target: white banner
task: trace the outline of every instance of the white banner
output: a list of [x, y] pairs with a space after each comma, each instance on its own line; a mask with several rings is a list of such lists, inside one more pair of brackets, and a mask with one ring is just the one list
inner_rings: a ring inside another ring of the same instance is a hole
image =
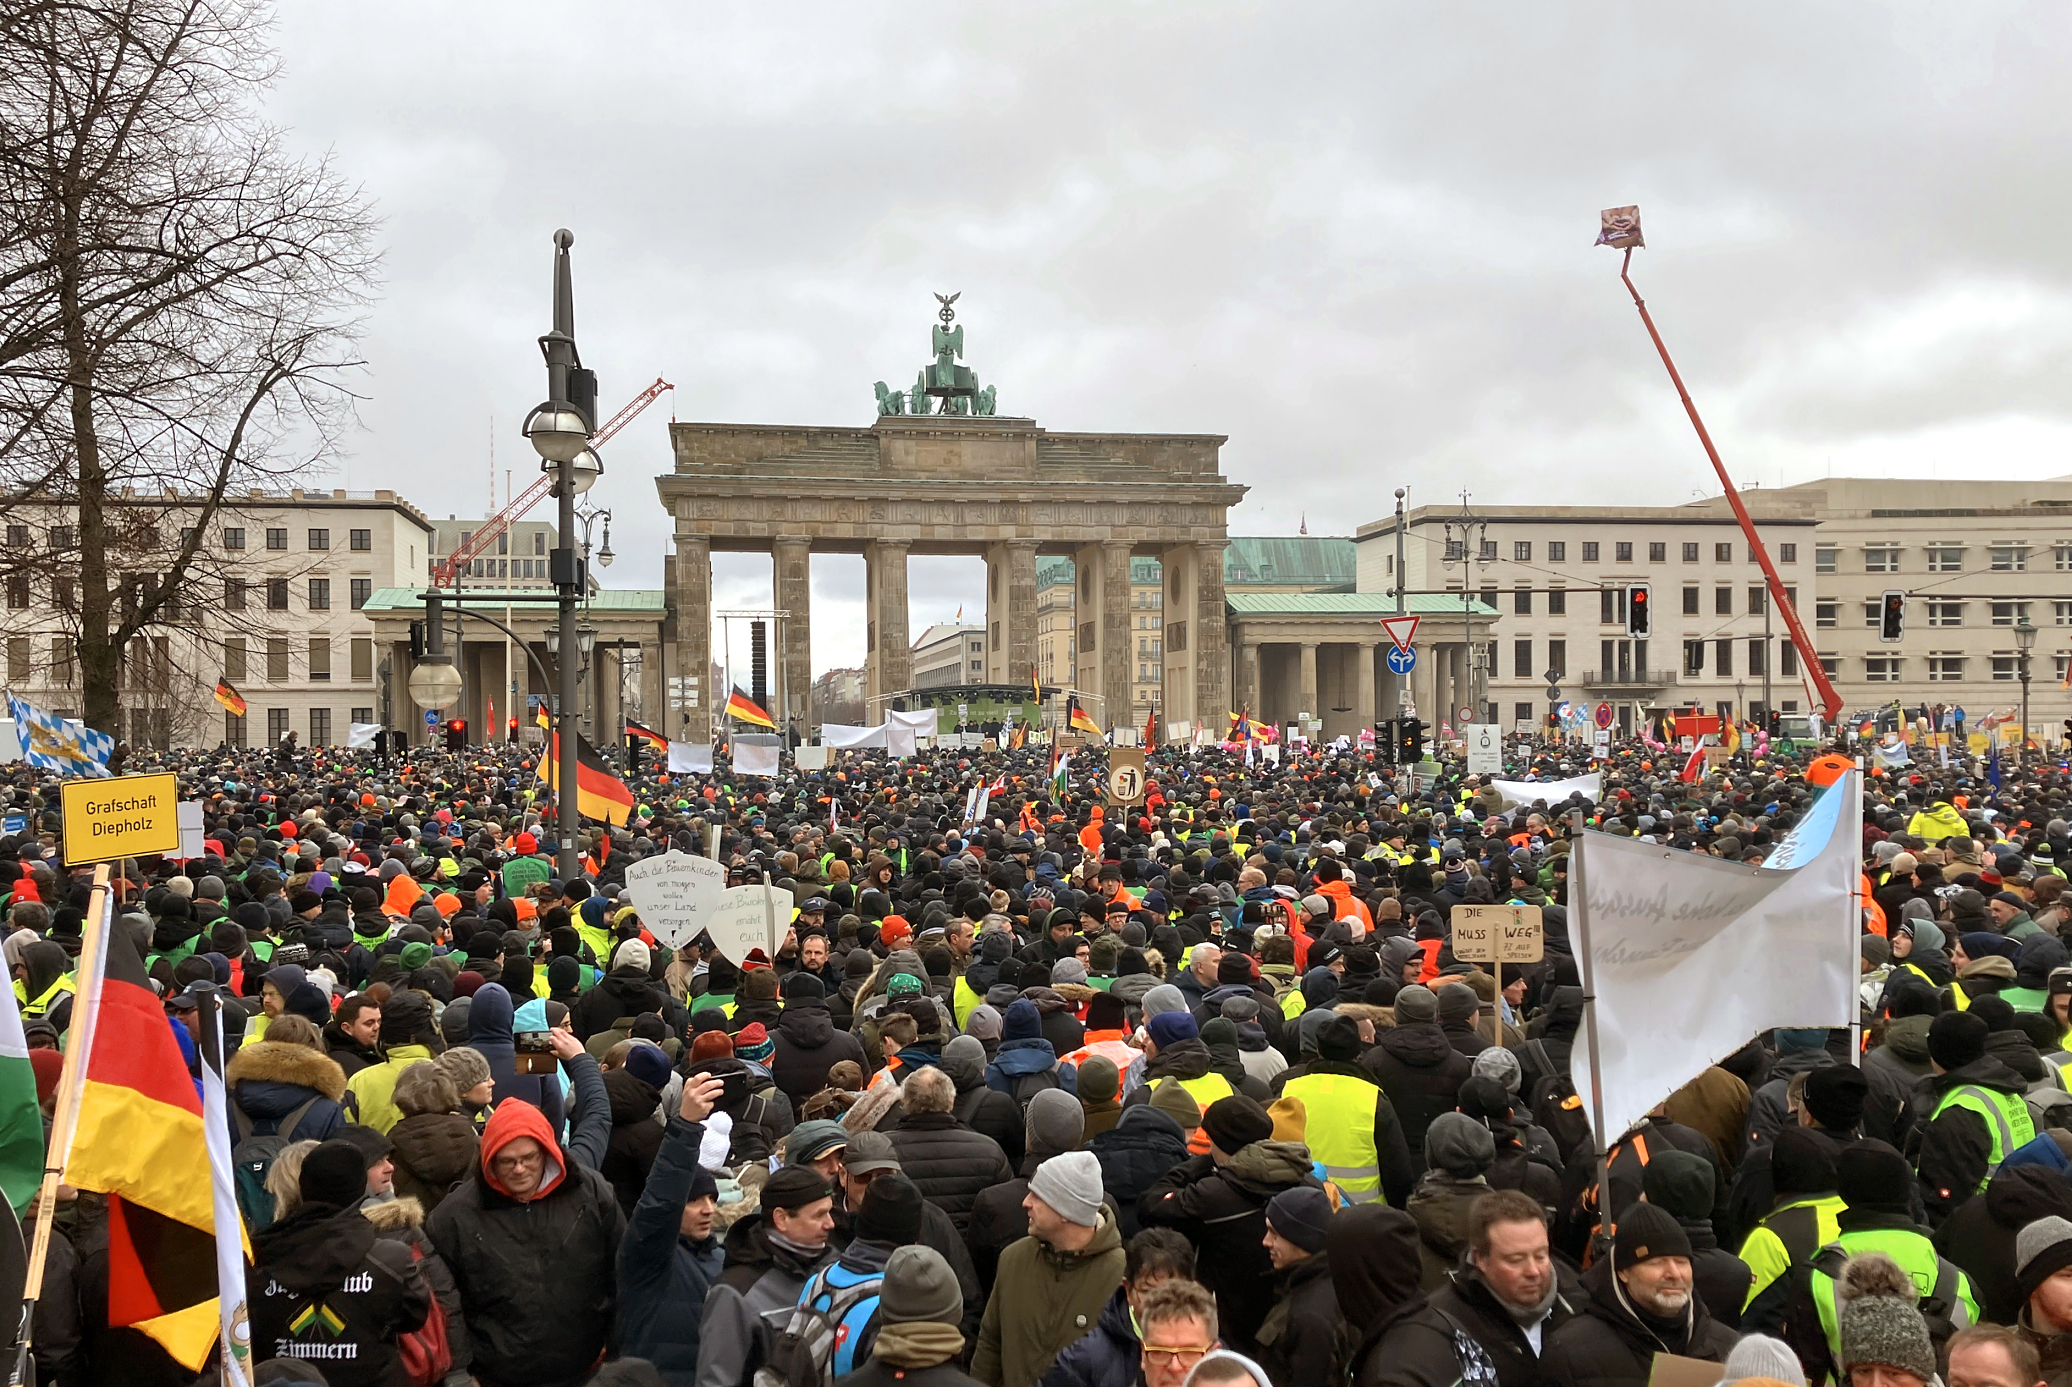
[[[1570, 923], [1586, 990], [1594, 995], [1570, 1067], [1586, 1113], [1600, 1112], [1599, 1142], [1613, 1141], [1677, 1089], [1763, 1032], [1777, 1028], [1846, 1027], [1856, 1015], [1860, 927], [1855, 895], [1861, 828], [1861, 774], [1853, 772], [1828, 789], [1761, 868], [1594, 832], [1582, 836], [1575, 856]], [[1593, 1094], [1591, 1046], [1594, 1033], [1601, 1093]]]
[[1551, 806], [1566, 800], [1572, 793], [1580, 791], [1586, 799], [1594, 802], [1601, 794], [1601, 773], [1592, 773], [1580, 777], [1550, 782], [1522, 782], [1493, 779], [1489, 782], [1509, 804], [1528, 805], [1543, 799]]
[[347, 745], [349, 749], [375, 748], [383, 730], [382, 724], [349, 723]]
[[671, 774], [709, 774], [713, 768], [713, 746], [709, 743], [698, 744], [670, 741], [668, 751], [668, 768]]
[[882, 723], [874, 727], [823, 724], [820, 730], [822, 743], [827, 747], [839, 749], [859, 749], [882, 748], [886, 747], [887, 725]]
[[673, 950], [697, 935], [720, 904], [726, 889], [726, 869], [710, 858], [674, 851], [628, 864], [625, 870], [626, 891], [642, 922], [660, 940]]
[[827, 768], [830, 758], [829, 748], [821, 744], [807, 744], [794, 749], [794, 758], [797, 769], [801, 771], [819, 771]]
[[755, 948], [774, 958], [792, 917], [794, 905], [791, 891], [757, 884], [727, 888], [718, 905], [706, 914], [705, 927], [719, 953], [738, 964]]
[[779, 774], [781, 745], [774, 739], [752, 742], [742, 738], [735, 738], [730, 748], [734, 770], [738, 775], [768, 777], [775, 777]]
[[937, 709], [920, 709], [911, 711], [888, 711], [886, 716], [888, 724], [895, 727], [904, 727], [920, 735], [935, 735], [939, 724], [939, 714]]
[[[886, 723], [886, 748], [891, 756], [902, 758], [916, 756], [918, 747], [916, 728], [896, 721], [902, 714], [892, 714], [893, 720]], [[928, 717], [932, 719], [934, 715], [929, 712]]]

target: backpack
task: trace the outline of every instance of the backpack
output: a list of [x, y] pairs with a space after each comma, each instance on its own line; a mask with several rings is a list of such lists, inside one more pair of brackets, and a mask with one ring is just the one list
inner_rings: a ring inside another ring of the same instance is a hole
[[[249, 1229], [265, 1229], [275, 1218], [275, 1198], [266, 1187], [266, 1179], [281, 1150], [293, 1142], [295, 1128], [319, 1099], [315, 1095], [278, 1120], [257, 1125], [237, 1103], [229, 1105], [238, 1137], [231, 1153], [236, 1201]], [[258, 1131], [262, 1124], [269, 1130]]]
[[[1938, 1255], [1935, 1281], [1928, 1294], [1919, 1299], [1916, 1307], [1925, 1324], [1939, 1361], [1946, 1358], [1946, 1345], [1955, 1332], [1969, 1325], [1968, 1312], [1959, 1294], [1960, 1270], [1948, 1260]], [[1851, 1256], [1839, 1243], [1830, 1243], [1819, 1249], [1812, 1258], [1812, 1267], [1839, 1285], [1844, 1267]]]
[[[436, 1295], [432, 1297], [427, 1317], [421, 1328], [398, 1335], [397, 1350], [401, 1364], [413, 1387], [436, 1387], [453, 1367], [452, 1348], [444, 1309]], [[413, 1241], [410, 1245], [413, 1262], [422, 1264], [424, 1258], [423, 1248]]]
[[[830, 1287], [827, 1277], [840, 1263], [816, 1273], [804, 1286], [800, 1299], [770, 1351], [767, 1363], [755, 1371], [751, 1387], [832, 1387], [837, 1377], [836, 1358], [841, 1349], [877, 1315], [883, 1276], [867, 1276], [846, 1287]], [[853, 1362], [843, 1372], [862, 1365]]]

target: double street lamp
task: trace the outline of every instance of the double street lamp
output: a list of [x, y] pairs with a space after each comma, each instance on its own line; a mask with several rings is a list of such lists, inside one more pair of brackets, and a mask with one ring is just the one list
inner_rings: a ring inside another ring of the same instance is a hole
[[2023, 614], [2013, 627], [2018, 655], [2018, 676], [2021, 687], [2021, 743], [2017, 750], [2018, 763], [2031, 735], [2030, 722], [2031, 653], [2037, 638], [2038, 631]]

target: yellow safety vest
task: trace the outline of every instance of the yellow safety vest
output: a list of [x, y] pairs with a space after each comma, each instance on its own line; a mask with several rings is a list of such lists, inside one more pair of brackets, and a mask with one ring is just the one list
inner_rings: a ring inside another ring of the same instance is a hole
[[[2021, 1095], [2005, 1094], [1975, 1085], [1965, 1085], [1949, 1092], [1938, 1105], [1933, 1116], [1938, 1117], [1952, 1107], [1961, 1107], [1977, 1113], [1985, 1122], [1991, 1143], [1988, 1178], [2009, 1153], [2034, 1139], [2036, 1133], [2028, 1105]], [[1984, 1192], [1987, 1181], [1981, 1180], [1979, 1191]]]
[[1372, 1202], [1382, 1197], [1379, 1157], [1373, 1138], [1375, 1099], [1381, 1091], [1378, 1085], [1351, 1076], [1335, 1074], [1305, 1074], [1286, 1083], [1283, 1095], [1301, 1099], [1307, 1112], [1306, 1140], [1313, 1157], [1325, 1164], [1325, 1178], [1334, 1183], [1351, 1203]]
[[33, 1019], [45, 1016], [61, 995], [73, 993], [76, 985], [71, 974], [61, 976], [33, 1001], [27, 1000], [24, 980], [16, 980], [14, 986], [17, 998], [21, 1002], [20, 1013], [24, 1019]]
[[973, 1011], [985, 1000], [971, 988], [963, 974], [958, 974], [953, 985], [953, 1008], [956, 1022], [960, 1031], [966, 1026]]
[[[1809, 1259], [1815, 1251], [1840, 1237], [1837, 1216], [1846, 1206], [1839, 1196], [1831, 1195], [1795, 1201], [1767, 1215], [1747, 1237], [1737, 1257], [1754, 1273], [1743, 1309], [1747, 1309], [1761, 1293], [1790, 1271], [1795, 1262]], [[1789, 1242], [1784, 1235], [1786, 1231], [1794, 1235]]]
[[[1944, 1263], [1927, 1235], [1900, 1229], [1871, 1229], [1842, 1233], [1832, 1245], [1850, 1256], [1873, 1251], [1890, 1256], [1914, 1281], [1923, 1300], [1936, 1291]], [[1839, 1364], [1841, 1350], [1834, 1280], [1816, 1265], [1811, 1273], [1811, 1291], [1829, 1350]], [[1959, 1330], [1978, 1321], [1979, 1311], [1968, 1277], [1951, 1263], [1955, 1286], [1942, 1309]]]
[[578, 922], [574, 926], [581, 940], [589, 946], [600, 969], [608, 968], [613, 940], [611, 931], [584, 923]]
[[1228, 1081], [1219, 1074], [1211, 1072], [1194, 1079], [1179, 1079], [1180, 1086], [1191, 1095], [1204, 1113], [1211, 1104], [1224, 1098], [1234, 1096], [1235, 1091]]

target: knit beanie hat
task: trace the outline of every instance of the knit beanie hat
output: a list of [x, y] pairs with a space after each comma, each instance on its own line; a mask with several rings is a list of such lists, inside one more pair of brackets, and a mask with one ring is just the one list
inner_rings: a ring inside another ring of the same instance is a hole
[[1844, 1147], [1836, 1161], [1837, 1182], [1836, 1192], [1848, 1207], [1880, 1210], [1897, 1213], [1911, 1211], [1914, 1188], [1914, 1173], [1903, 1155], [1885, 1142], [1870, 1140]]
[[1424, 1156], [1427, 1166], [1458, 1179], [1470, 1179], [1484, 1175], [1495, 1159], [1494, 1141], [1488, 1127], [1460, 1112], [1444, 1113], [1433, 1120], [1427, 1130], [1424, 1143]]
[[1333, 1211], [1330, 1198], [1323, 1190], [1309, 1186], [1296, 1186], [1282, 1191], [1268, 1203], [1265, 1213], [1266, 1223], [1279, 1237], [1312, 1254], [1323, 1252]]
[[1790, 1126], [1779, 1133], [1773, 1145], [1771, 1163], [1773, 1185], [1778, 1195], [1801, 1195], [1833, 1193], [1836, 1185], [1836, 1146], [1832, 1140], [1811, 1129]]
[[1188, 1006], [1184, 995], [1178, 987], [1168, 982], [1151, 988], [1144, 994], [1141, 1005], [1143, 1015], [1148, 1023], [1151, 1018], [1169, 1012], [1188, 1012]]
[[911, 1243], [918, 1237], [922, 1222], [924, 1200], [917, 1186], [900, 1174], [887, 1174], [872, 1181], [859, 1208], [855, 1224], [856, 1236], [867, 1241], [897, 1247]]
[[1076, 1150], [1084, 1143], [1084, 1110], [1077, 1098], [1061, 1089], [1046, 1089], [1034, 1095], [1025, 1114], [1025, 1138], [1027, 1151], [1046, 1156]]
[[767, 1064], [774, 1055], [774, 1040], [770, 1038], [764, 1025], [759, 1022], [752, 1022], [733, 1038], [733, 1053], [736, 1057], [758, 1064]]
[[1151, 1041], [1163, 1049], [1184, 1041], [1199, 1038], [1199, 1029], [1191, 1013], [1184, 1011], [1163, 1012], [1149, 1018], [1146, 1025], [1146, 1033]]
[[1126, 1007], [1122, 999], [1109, 992], [1096, 992], [1088, 1003], [1085, 1024], [1087, 1030], [1120, 1030], [1126, 1025]]
[[1522, 1066], [1513, 1051], [1492, 1045], [1475, 1056], [1471, 1070], [1473, 1076], [1493, 1080], [1501, 1084], [1513, 1095], [1518, 1093], [1522, 1080]]
[[1807, 1110], [1824, 1130], [1841, 1133], [1852, 1132], [1861, 1124], [1870, 1083], [1861, 1070], [1851, 1065], [1837, 1064], [1814, 1069], [1808, 1073], [1803, 1102]]
[[1785, 1383], [1792, 1387], [1806, 1387], [1806, 1377], [1795, 1353], [1781, 1340], [1761, 1334], [1747, 1334], [1737, 1343], [1725, 1360], [1721, 1387], [1743, 1379], [1756, 1378]]
[[1278, 1099], [1267, 1109], [1273, 1123], [1273, 1134], [1271, 1139], [1277, 1142], [1306, 1143], [1306, 1106], [1301, 1098], [1291, 1095], [1285, 1095]]
[[1864, 1253], [1850, 1259], [1843, 1269], [1837, 1287], [1841, 1368], [1846, 1374], [1859, 1364], [1892, 1367], [1928, 1383], [1937, 1377], [1937, 1356], [1926, 1325], [1918, 1309], [1919, 1290], [1911, 1276], [1889, 1257], [1879, 1253]]
[[1351, 1017], [1343, 1014], [1332, 1014], [1322, 1025], [1317, 1038], [1317, 1048], [1320, 1058], [1328, 1061], [1347, 1062], [1356, 1059], [1360, 1051], [1360, 1040], [1357, 1022]]
[[307, 1154], [299, 1176], [298, 1192], [305, 1203], [347, 1208], [357, 1207], [367, 1194], [367, 1160], [362, 1150], [355, 1142], [335, 1136]]
[[1176, 1079], [1168, 1077], [1160, 1080], [1153, 1086], [1149, 1103], [1153, 1107], [1173, 1118], [1189, 1134], [1201, 1125], [1201, 1111], [1195, 1099]]
[[708, 1030], [697, 1033], [692, 1043], [690, 1059], [694, 1062], [734, 1055], [734, 1040], [723, 1030]]
[[1614, 1250], [1614, 1268], [1624, 1270], [1650, 1259], [1667, 1256], [1692, 1257], [1692, 1249], [1688, 1236], [1673, 1215], [1649, 1203], [1639, 1203], [1630, 1207], [1618, 1219]]
[[2072, 1221], [2056, 1216], [2046, 1216], [2028, 1224], [2020, 1230], [2016, 1240], [2016, 1279], [2024, 1301], [2055, 1273], [2072, 1265]]
[[849, 1143], [849, 1133], [839, 1122], [825, 1119], [813, 1119], [797, 1124], [786, 1139], [785, 1151], [788, 1164], [804, 1166], [826, 1155], [831, 1151], [842, 1149]]
[[763, 1186], [760, 1198], [760, 1207], [765, 1213], [778, 1209], [794, 1211], [831, 1196], [831, 1188], [821, 1175], [806, 1165], [788, 1164], [771, 1174]]
[[1715, 1178], [1714, 1168], [1709, 1160], [1681, 1150], [1658, 1151], [1643, 1172], [1643, 1191], [1648, 1202], [1683, 1220], [1709, 1220], [1714, 1206]]
[[1395, 1002], [1395, 1014], [1398, 1024], [1420, 1024], [1437, 1022], [1438, 1014], [1438, 1000], [1436, 994], [1428, 988], [1418, 984], [1405, 985], [1398, 993]]
[[464, 1095], [484, 1082], [491, 1080], [493, 1076], [486, 1058], [478, 1051], [466, 1046], [455, 1046], [439, 1056], [436, 1061], [452, 1078], [459, 1092]]
[[1053, 987], [1060, 984], [1085, 985], [1088, 977], [1087, 966], [1075, 957], [1059, 958], [1051, 967], [1051, 980]]
[[962, 1320], [964, 1304], [958, 1280], [941, 1253], [926, 1245], [911, 1244], [898, 1247], [887, 1261], [883, 1276], [880, 1305], [882, 1319], [889, 1324], [929, 1322], [956, 1325]]
[[1067, 1221], [1080, 1226], [1097, 1227], [1104, 1193], [1099, 1160], [1089, 1151], [1069, 1151], [1043, 1161], [1029, 1180], [1029, 1191]]
[[1928, 1043], [1931, 1059], [1946, 1072], [1975, 1062], [1985, 1056], [1990, 1028], [1983, 1019], [1966, 1011], [1952, 1011], [1937, 1017], [1930, 1025]]
[[1272, 1139], [1274, 1123], [1266, 1110], [1254, 1100], [1240, 1093], [1212, 1102], [1202, 1115], [1201, 1123], [1213, 1145], [1227, 1154], [1233, 1155], [1251, 1143]]
[[1076, 1090], [1083, 1103], [1101, 1104], [1115, 1100], [1119, 1090], [1120, 1076], [1113, 1062], [1104, 1056], [1092, 1054], [1078, 1065]]

